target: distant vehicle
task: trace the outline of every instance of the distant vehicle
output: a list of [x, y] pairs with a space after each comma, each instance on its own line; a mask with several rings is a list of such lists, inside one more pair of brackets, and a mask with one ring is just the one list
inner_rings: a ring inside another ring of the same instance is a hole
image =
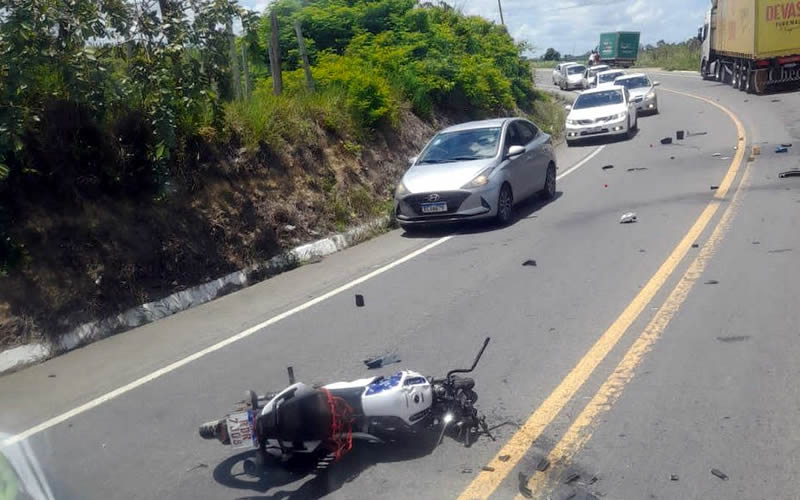
[[574, 62], [566, 62], [564, 63], [560, 63], [554, 68], [552, 76], [553, 84], [557, 86], [560, 85], [562, 75], [562, 71], [564, 67], [578, 64]]
[[631, 99], [637, 107], [637, 111], [641, 113], [646, 112], [655, 114], [659, 113], [657, 92], [655, 88], [661, 84], [656, 81], [651, 81], [649, 77], [642, 73], [637, 73], [623, 76], [618, 78], [614, 81], [614, 85], [625, 87], [628, 91]]
[[618, 78], [626, 75], [625, 71], [619, 70], [608, 70], [601, 72], [597, 73], [596, 78], [595, 87], [600, 88], [606, 86], [614, 86], [614, 80]]
[[597, 73], [612, 69], [607, 65], [601, 65], [603, 64], [590, 67], [585, 70], [582, 80], [582, 88], [585, 89], [593, 88], [596, 84], [596, 77]]
[[637, 59], [639, 50], [640, 32], [635, 32], [620, 31], [616, 32], [601, 33], [598, 48], [600, 62], [613, 66], [617, 66], [625, 68], [631, 67]]
[[769, 85], [800, 81], [800, 5], [795, 2], [779, 2], [764, 0], [714, 0], [706, 14], [704, 26], [698, 30], [698, 39], [702, 42], [700, 70], [701, 77], [731, 84], [735, 88], [751, 93], [763, 93]]
[[566, 120], [566, 138], [568, 146], [572, 146], [579, 140], [585, 138], [603, 136], [625, 135], [630, 139], [638, 126], [638, 116], [636, 106], [631, 99], [627, 89], [619, 85], [585, 91], [579, 95], [572, 106], [567, 106], [569, 113]]
[[514, 204], [536, 193], [547, 199], [554, 198], [556, 186], [556, 160], [551, 136], [541, 131], [530, 121], [518, 118], [502, 118], [460, 124], [445, 129], [436, 134], [418, 156], [410, 160], [411, 165], [404, 175], [395, 192], [394, 210], [397, 221], [407, 231], [428, 223], [453, 222], [468, 219], [495, 218], [500, 225], [511, 222]]
[[563, 90], [569, 90], [575, 88], [582, 88], [583, 73], [587, 70], [585, 66], [577, 64], [574, 64], [563, 67], [561, 71], [561, 76], [559, 82], [559, 87]]

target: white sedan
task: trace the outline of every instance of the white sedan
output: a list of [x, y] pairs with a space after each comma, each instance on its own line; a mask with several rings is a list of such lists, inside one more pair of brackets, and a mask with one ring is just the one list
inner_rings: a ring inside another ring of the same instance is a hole
[[554, 69], [552, 75], [553, 85], [559, 86], [561, 81], [562, 75], [562, 71], [566, 66], [578, 65], [574, 62], [566, 62], [564, 63], [559, 63]]
[[639, 112], [650, 112], [657, 115], [659, 111], [658, 104], [658, 96], [655, 88], [661, 84], [656, 81], [651, 81], [649, 77], [642, 73], [637, 73], [617, 78], [613, 84], [625, 87], [628, 91]]
[[597, 73], [596, 78], [596, 88], [604, 87], [613, 86], [616, 79], [626, 75], [625, 71], [619, 70], [609, 70]]
[[582, 82], [583, 74], [586, 68], [582, 65], [576, 64], [572, 64], [562, 68], [559, 83], [560, 90], [569, 90], [578, 88], [582, 88]]
[[596, 84], [596, 75], [600, 72], [606, 71], [612, 69], [607, 65], [597, 65], [586, 68], [582, 81], [582, 89], [588, 89], [594, 87]]
[[610, 86], [585, 91], [579, 95], [572, 106], [566, 106], [570, 111], [566, 119], [566, 140], [568, 146], [572, 146], [577, 140], [592, 137], [625, 135], [630, 139], [638, 126], [638, 116], [636, 106], [631, 99], [627, 89], [620, 86]]

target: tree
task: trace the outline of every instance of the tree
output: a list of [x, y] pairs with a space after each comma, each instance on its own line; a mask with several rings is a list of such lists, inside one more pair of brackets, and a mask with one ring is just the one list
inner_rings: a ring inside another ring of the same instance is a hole
[[547, 49], [543, 57], [543, 60], [548, 61], [557, 61], [561, 59], [561, 57], [560, 53], [553, 48], [552, 47]]

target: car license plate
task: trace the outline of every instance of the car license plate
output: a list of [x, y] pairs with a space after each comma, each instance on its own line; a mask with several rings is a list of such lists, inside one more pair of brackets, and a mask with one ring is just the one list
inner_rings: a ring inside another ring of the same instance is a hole
[[247, 448], [257, 448], [258, 445], [254, 429], [254, 414], [248, 410], [242, 412], [234, 413], [227, 416], [226, 422], [232, 448], [236, 449]]
[[423, 203], [421, 206], [421, 211], [426, 214], [447, 212], [448, 208], [446, 202], [437, 202], [433, 203]]

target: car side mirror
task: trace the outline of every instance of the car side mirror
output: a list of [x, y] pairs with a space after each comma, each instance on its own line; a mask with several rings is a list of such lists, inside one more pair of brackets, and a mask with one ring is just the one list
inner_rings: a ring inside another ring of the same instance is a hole
[[415, 156], [408, 159], [409, 165], [414, 165], [419, 157]]
[[653, 84], [653, 86], [659, 86], [661, 85], [659, 81], [654, 81]]
[[505, 158], [512, 159], [519, 156], [525, 152], [525, 148], [522, 146], [516, 145], [514, 145], [509, 147], [508, 152]]
[[568, 104], [567, 103], [564, 107], [564, 109], [568, 111], [572, 110], [572, 105]]

